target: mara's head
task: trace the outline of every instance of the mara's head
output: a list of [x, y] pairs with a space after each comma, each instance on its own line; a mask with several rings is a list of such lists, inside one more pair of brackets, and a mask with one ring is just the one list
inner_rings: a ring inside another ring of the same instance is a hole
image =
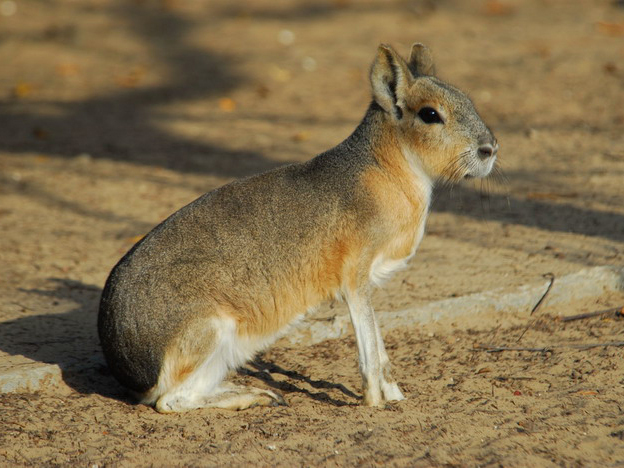
[[429, 50], [421, 44], [414, 44], [407, 62], [388, 45], [380, 45], [370, 76], [374, 101], [382, 108], [393, 128], [397, 129], [397, 136], [401, 149], [409, 161], [433, 179], [440, 178], [456, 182], [466, 177], [485, 177], [490, 173], [495, 163], [498, 147], [496, 139], [477, 113], [471, 100], [461, 91], [435, 77], [433, 61]]

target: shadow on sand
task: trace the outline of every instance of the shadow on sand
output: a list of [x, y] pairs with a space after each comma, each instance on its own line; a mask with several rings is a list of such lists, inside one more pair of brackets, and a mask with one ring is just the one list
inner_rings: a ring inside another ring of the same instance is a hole
[[[58, 365], [62, 372], [63, 381], [70, 387], [80, 393], [94, 393], [132, 403], [137, 402], [110, 374], [100, 347], [97, 332], [97, 313], [101, 291], [99, 287], [71, 280], [54, 278], [50, 280], [55, 286], [53, 290], [24, 290], [24, 292], [38, 296], [40, 300], [49, 301], [53, 304], [72, 303], [76, 306], [68, 312], [57, 314], [36, 315], [11, 320], [0, 324], [0, 350], [12, 355], [21, 355], [38, 362]], [[312, 379], [298, 372], [288, 370], [258, 357], [246, 367], [240, 369], [239, 373], [262, 381], [267, 385], [287, 394], [295, 392], [304, 394], [315, 400], [337, 406], [353, 404], [332, 398], [324, 391], [314, 392], [298, 386], [293, 382], [302, 382], [316, 389], [337, 389], [352, 400], [360, 398], [341, 384]], [[276, 381], [271, 374], [280, 374], [287, 377], [289, 381]]]
[[[164, 167], [184, 172], [208, 173], [230, 177], [239, 177], [271, 168], [279, 165], [254, 151], [235, 151], [214, 145], [195, 142], [175, 136], [160, 129], [154, 120], [158, 107], [173, 102], [184, 102], [217, 95], [221, 96], [242, 84], [243, 78], [233, 70], [231, 57], [190, 43], [188, 38], [193, 27], [193, 22], [175, 12], [142, 2], [123, 2], [97, 7], [102, 9], [101, 14], [113, 16], [117, 24], [141, 39], [143, 45], [148, 48], [151, 59], [166, 69], [167, 81], [158, 85], [122, 88], [113, 93], [96, 96], [79, 101], [60, 100], [40, 102], [30, 99], [27, 105], [14, 105], [9, 102], [0, 108], [0, 150], [9, 153], [35, 152], [69, 158], [85, 153], [95, 158], [105, 158], [144, 165]], [[51, 107], [58, 111], [53, 114], [38, 110]], [[44, 36], [37, 39], [43, 42], [57, 39]]]

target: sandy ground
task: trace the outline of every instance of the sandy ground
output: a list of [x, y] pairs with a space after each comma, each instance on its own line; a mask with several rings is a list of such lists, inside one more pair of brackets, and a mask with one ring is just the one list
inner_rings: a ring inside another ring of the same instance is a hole
[[[106, 276], [119, 257], [155, 224], [202, 193], [238, 177], [309, 158], [345, 138], [361, 118], [370, 98], [367, 71], [379, 42], [389, 42], [405, 54], [414, 40], [432, 47], [441, 77], [468, 91], [499, 139], [504, 180], [469, 183], [437, 192], [425, 239], [413, 263], [374, 295], [375, 307], [382, 312], [455, 296], [535, 282], [548, 272], [558, 277], [594, 265], [624, 265], [624, 9], [614, 1], [298, 1], [211, 2], [189, 1], [0, 1], [0, 346], [0, 370], [35, 362], [59, 364], [65, 385], [35, 393], [0, 395], [0, 465], [256, 465], [537, 466], [603, 466], [624, 464], [622, 347], [579, 348], [562, 345], [622, 341], [622, 320], [613, 315], [562, 324], [556, 317], [624, 305], [624, 297], [613, 293], [561, 310], [545, 307], [537, 317], [499, 317], [390, 332], [387, 340], [396, 375], [409, 399], [380, 410], [358, 407], [360, 391], [353, 338], [293, 349], [280, 342], [235, 378], [281, 390], [291, 407], [240, 412], [201, 411], [165, 417], [146, 407], [132, 405], [104, 367], [95, 332], [96, 307]], [[475, 344], [513, 345], [529, 324], [520, 344], [525, 347], [561, 346], [547, 351], [486, 353]]]

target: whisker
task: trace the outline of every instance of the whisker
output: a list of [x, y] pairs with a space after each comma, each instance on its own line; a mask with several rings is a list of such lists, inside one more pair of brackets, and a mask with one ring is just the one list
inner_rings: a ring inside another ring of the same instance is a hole
[[487, 211], [488, 215], [492, 210], [491, 203], [491, 188], [490, 184], [491, 180], [485, 177], [482, 181], [482, 190], [484, 187], [484, 198], [487, 203]]
[[509, 185], [509, 181], [508, 179], [502, 170], [499, 166], [495, 165], [492, 172], [491, 177], [502, 185], [508, 186]]
[[509, 184], [509, 180], [508, 179], [502, 170], [499, 166], [494, 166], [492, 174], [492, 178], [505, 188], [504, 195], [507, 203], [507, 207], [510, 211], [511, 208]]
[[470, 148], [460, 153], [450, 160], [447, 164], [443, 166], [441, 172], [444, 176], [444, 178], [441, 182], [441, 188], [450, 188], [450, 193], [452, 196], [454, 185], [462, 180], [467, 172], [470, 172], [472, 160], [465, 157], [473, 151]]
[[463, 177], [465, 172], [468, 168], [466, 160], [467, 160], [466, 156], [470, 154], [472, 150], [467, 150], [462, 152], [456, 156], [452, 163], [453, 167], [452, 178], [451, 180], [454, 182], [459, 182]]

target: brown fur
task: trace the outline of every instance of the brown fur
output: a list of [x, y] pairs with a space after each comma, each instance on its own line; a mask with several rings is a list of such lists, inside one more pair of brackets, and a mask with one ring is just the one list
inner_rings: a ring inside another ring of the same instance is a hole
[[115, 377], [165, 413], [203, 407], [242, 409], [258, 404], [279, 404], [284, 401], [272, 391], [238, 387], [221, 382], [227, 370], [240, 365], [286, 330], [289, 323], [327, 298], [340, 295], [346, 298], [356, 333], [366, 405], [404, 398], [390, 374], [390, 365], [370, 302], [370, 286], [402, 266], [414, 253], [422, 237], [433, 183], [439, 179], [458, 180], [468, 175], [479, 177], [489, 174], [495, 159], [497, 143], [465, 94], [432, 76], [435, 67], [427, 48], [416, 43], [407, 63], [390, 47], [381, 45], [370, 73], [374, 100], [356, 131], [340, 145], [303, 164], [288, 166], [230, 184], [207, 194], [183, 208], [153, 230], [128, 253], [112, 271], [102, 296], [98, 327], [105, 355]]

